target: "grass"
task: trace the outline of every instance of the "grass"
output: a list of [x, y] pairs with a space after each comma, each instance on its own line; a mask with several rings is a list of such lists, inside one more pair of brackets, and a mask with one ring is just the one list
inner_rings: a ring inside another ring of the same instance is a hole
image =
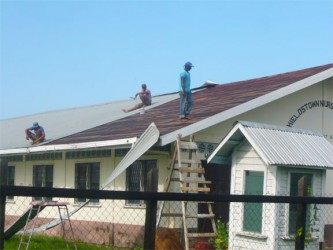
[[[74, 249], [74, 246], [72, 242], [68, 242], [69, 246], [67, 249], [66, 242], [63, 238], [57, 237], [52, 237], [40, 235], [33, 235], [33, 236], [29, 245], [29, 250], [41, 250], [39, 249], [48, 250], [53, 250], [58, 249], [56, 250], [69, 249]], [[109, 246], [102, 246], [91, 244], [80, 242], [76, 242], [77, 248], [77, 249], [82, 250], [107, 250], [105, 249], [111, 250], [109, 249], [116, 250], [126, 250], [126, 248], [116, 248]], [[19, 244], [20, 240], [20, 236], [15, 236], [10, 239], [11, 240], [6, 240], [4, 246], [4, 250], [11, 250], [18, 249]], [[23, 247], [21, 246], [22, 250], [26, 248], [26, 243]]]

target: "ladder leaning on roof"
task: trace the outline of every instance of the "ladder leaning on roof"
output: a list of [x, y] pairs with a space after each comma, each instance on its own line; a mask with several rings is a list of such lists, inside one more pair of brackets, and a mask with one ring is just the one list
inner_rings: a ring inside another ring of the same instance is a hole
[[[206, 180], [204, 175], [205, 170], [201, 165], [201, 161], [198, 152], [197, 144], [193, 141], [193, 136], [191, 136], [190, 142], [182, 141], [180, 135], [177, 135], [176, 146], [174, 154], [170, 164], [170, 172], [163, 190], [166, 192], [170, 191], [170, 186], [171, 182], [179, 182], [179, 191], [182, 193], [198, 193], [200, 192], [205, 193], [210, 192], [210, 188], [206, 186], [212, 182]], [[164, 209], [165, 202], [163, 201], [160, 206], [157, 221], [157, 225], [158, 227], [162, 216], [176, 217], [181, 216], [185, 243], [185, 249], [188, 250], [190, 243], [190, 238], [209, 238], [217, 236], [217, 230], [214, 218], [215, 216], [210, 202], [202, 202], [198, 201], [194, 202], [185, 201], [181, 201], [181, 208], [182, 212], [180, 216], [175, 213], [167, 213], [163, 211]], [[203, 219], [207, 219], [211, 222], [212, 232], [208, 233], [193, 232], [198, 229], [198, 218]], [[199, 202], [207, 205], [208, 213], [199, 215], [197, 211]], [[179, 178], [173, 178], [173, 171], [178, 171]]]

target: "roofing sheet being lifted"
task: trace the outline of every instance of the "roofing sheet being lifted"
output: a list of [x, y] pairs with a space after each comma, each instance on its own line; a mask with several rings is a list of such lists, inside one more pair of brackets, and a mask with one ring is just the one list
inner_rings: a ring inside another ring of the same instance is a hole
[[159, 137], [159, 131], [154, 123], [152, 123], [147, 129], [140, 137], [137, 141], [117, 166], [115, 169], [102, 186], [102, 190], [103, 189], [109, 185], [110, 185], [112, 181], [116, 178], [123, 172], [135, 161], [142, 155], [158, 141]]

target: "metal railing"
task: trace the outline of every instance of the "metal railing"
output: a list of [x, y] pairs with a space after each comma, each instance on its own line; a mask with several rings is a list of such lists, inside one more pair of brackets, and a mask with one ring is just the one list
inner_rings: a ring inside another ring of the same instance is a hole
[[[163, 201], [171, 203], [167, 207], [170, 211], [176, 213], [181, 207], [180, 202], [201, 202], [228, 203], [230, 211], [228, 211], [229, 220], [225, 221], [229, 231], [229, 249], [240, 247], [241, 242], [251, 249], [257, 249], [262, 248], [262, 242], [268, 242], [270, 238], [277, 241], [272, 249], [295, 249], [296, 234], [300, 232], [296, 228], [291, 236], [287, 231], [294, 220], [289, 215], [292, 204], [309, 207], [312, 211], [307, 218], [307, 232], [313, 233], [311, 237], [304, 239], [305, 249], [312, 244], [318, 246], [314, 249], [333, 247], [333, 197], [301, 197], [279, 196], [245, 195], [228, 195], [181, 193], [144, 192], [113, 191], [107, 190], [84, 190], [57, 188], [45, 188], [18, 186], [0, 186], [0, 197], [1, 201], [0, 214], [0, 249], [4, 249], [4, 242], [7, 230], [29, 207], [33, 197], [49, 197], [56, 201], [65, 201], [70, 203], [69, 211], [77, 211], [70, 217], [74, 230], [76, 240], [102, 245], [130, 248], [137, 247], [145, 247], [145, 249], [154, 249], [155, 240], [151, 235], [155, 235], [156, 226], [151, 214], [157, 214], [158, 205]], [[38, 218], [37, 225], [43, 227], [60, 216], [51, 209], [44, 209]], [[181, 218], [166, 218], [160, 222], [161, 227], [173, 227], [177, 232], [181, 242]], [[59, 227], [55, 226], [38, 232], [47, 235], [61, 235]], [[254, 224], [259, 223], [256, 216], [258, 210], [258, 206], [245, 206], [245, 204], [261, 204], [262, 222], [257, 228]], [[76, 201], [78, 198], [99, 200], [92, 204], [88, 203], [84, 206]], [[142, 200], [146, 201], [144, 206], [127, 205], [129, 200]], [[193, 230], [201, 230], [205, 223], [193, 220]], [[144, 244], [144, 239], [152, 239], [148, 246]], [[193, 205], [193, 212], [198, 213], [197, 206]], [[191, 244], [195, 249], [197, 241]], [[279, 237], [273, 236], [269, 234], [279, 234]], [[286, 233], [280, 233], [285, 229]], [[247, 218], [246, 212], [250, 214]], [[243, 229], [249, 227], [248, 231]], [[145, 213], [149, 209], [149, 214]], [[231, 231], [236, 233], [230, 234]], [[261, 228], [264, 232], [260, 232]]]

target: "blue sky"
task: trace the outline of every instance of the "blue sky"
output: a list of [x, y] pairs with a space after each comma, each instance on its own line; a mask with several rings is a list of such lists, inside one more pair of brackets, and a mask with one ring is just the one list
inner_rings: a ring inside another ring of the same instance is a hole
[[58, 1], [0, 0], [0, 119], [5, 119], [48, 111], [105, 103], [128, 98], [140, 90], [140, 84], [145, 82], [154, 95], [178, 91], [179, 75], [186, 61], [190, 61], [196, 66], [191, 72], [192, 87], [198, 87], [208, 80], [218, 83], [225, 83], [256, 78], [310, 67], [333, 63], [333, 1], [328, 0], [286, 1], [281, 0], [263, 1], [236, 1], [91, 1]]

